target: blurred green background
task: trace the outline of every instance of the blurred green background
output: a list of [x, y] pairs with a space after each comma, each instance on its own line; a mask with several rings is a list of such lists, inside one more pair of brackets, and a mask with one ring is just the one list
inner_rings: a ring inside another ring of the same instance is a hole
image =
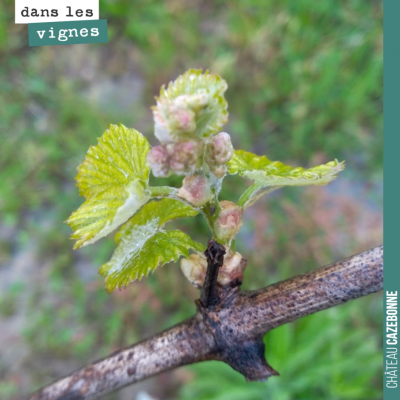
[[[82, 202], [73, 180], [87, 150], [110, 124], [121, 122], [142, 132], [154, 143], [151, 107], [160, 87], [190, 68], [206, 68], [227, 79], [230, 120], [226, 127], [236, 146], [294, 165], [309, 166], [336, 158], [346, 160], [347, 167], [338, 180], [326, 187], [283, 189], [249, 209], [236, 247], [248, 260], [244, 289], [255, 289], [374, 247], [382, 242], [382, 2], [370, 0], [193, 1], [173, 0], [158, 1], [100, 0], [100, 18], [108, 19], [109, 44], [75, 45], [28, 48], [27, 25], [14, 25], [14, 1], [2, 0], [0, 7], [0, 399], [15, 399], [87, 363], [180, 321], [194, 312], [193, 300], [199, 295], [183, 277], [177, 264], [165, 266], [148, 279], [130, 285], [127, 289], [107, 295], [97, 268], [110, 257], [114, 246], [112, 237], [73, 253], [65, 218]], [[242, 377], [223, 364], [208, 362], [164, 374], [104, 398], [114, 400], [178, 399], [223, 400], [378, 399], [382, 397], [381, 336], [382, 300], [378, 293], [305, 318], [270, 332], [265, 338], [267, 359], [282, 375], [265, 383], [246, 383]], [[178, 226], [206, 244], [208, 233], [200, 219], [178, 221]], [[236, 177], [227, 179], [221, 198], [236, 200], [247, 184]]]

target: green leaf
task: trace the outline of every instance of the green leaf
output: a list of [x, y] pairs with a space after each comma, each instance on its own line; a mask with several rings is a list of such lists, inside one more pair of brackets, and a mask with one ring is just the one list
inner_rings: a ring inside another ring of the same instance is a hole
[[122, 238], [138, 226], [143, 226], [152, 220], [157, 220], [157, 229], [161, 228], [170, 220], [186, 217], [192, 217], [197, 215], [200, 212], [188, 204], [174, 199], [164, 198], [160, 200], [153, 200], [148, 203], [135, 215], [125, 224], [120, 228], [115, 237], [117, 244], [119, 244]]
[[111, 125], [98, 140], [98, 145], [90, 147], [84, 161], [79, 167], [76, 179], [80, 194], [87, 199], [70, 217], [67, 222], [74, 232], [70, 237], [76, 240], [75, 248], [90, 244], [105, 236], [130, 218], [141, 206], [147, 202], [150, 196], [147, 189], [149, 176], [149, 168], [147, 164], [147, 156], [150, 146], [146, 138], [136, 130], [127, 128], [121, 124], [117, 125]]
[[201, 252], [205, 250], [204, 246], [194, 241], [187, 235], [179, 230], [165, 231], [162, 228], [165, 223], [173, 219], [189, 216], [195, 216], [199, 212], [190, 206], [174, 199], [165, 198], [159, 201], [155, 200], [148, 203], [121, 228], [115, 238], [118, 245], [110, 261], [100, 268], [100, 272], [105, 278], [106, 288], [108, 292], [127, 285], [131, 282], [146, 276], [158, 267], [171, 261], [177, 261], [181, 255], [188, 257], [190, 248]]
[[336, 178], [338, 173], [344, 169], [344, 162], [333, 161], [307, 169], [299, 167], [293, 167], [286, 165], [279, 161], [271, 161], [265, 156], [258, 156], [252, 153], [241, 150], [236, 150], [233, 157], [228, 163], [228, 172], [231, 174], [238, 174], [241, 176], [256, 181], [253, 185], [249, 187], [239, 200], [238, 204], [242, 206], [247, 207], [252, 204], [262, 195], [284, 186], [324, 185], [329, 183]]

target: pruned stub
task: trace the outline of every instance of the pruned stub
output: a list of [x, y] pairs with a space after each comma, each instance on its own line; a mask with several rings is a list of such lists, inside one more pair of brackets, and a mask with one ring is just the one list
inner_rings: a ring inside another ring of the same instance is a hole
[[215, 241], [211, 240], [205, 253], [207, 257], [208, 264], [206, 277], [200, 300], [196, 301], [198, 315], [203, 319], [206, 328], [211, 332], [214, 337], [216, 345], [216, 351], [209, 357], [212, 359], [222, 361], [229, 365], [244, 376], [247, 381], [262, 381], [274, 375], [280, 375], [267, 362], [265, 358], [265, 347], [262, 336], [251, 339], [244, 339], [238, 335], [240, 331], [234, 327], [227, 329], [222, 327], [223, 318], [230, 314], [230, 309], [235, 309], [236, 305], [236, 301], [240, 295], [240, 287], [241, 281], [236, 282], [236, 285], [226, 287], [222, 286], [217, 283], [217, 276], [219, 267], [223, 264], [224, 247], [220, 245]]
[[225, 253], [225, 248], [220, 244], [213, 239], [211, 239], [208, 244], [208, 247], [204, 253], [207, 259], [207, 269], [204, 283], [201, 292], [200, 296], [200, 300], [202, 307], [206, 308], [217, 305], [220, 301], [220, 296], [218, 292], [217, 286], [217, 280], [219, 268], [223, 265], [224, 257]]
[[226, 325], [222, 324], [223, 318], [226, 318], [229, 313], [229, 309], [235, 308], [236, 300], [240, 292], [240, 286], [233, 288], [225, 288], [219, 287], [219, 294], [225, 295], [220, 300], [219, 304], [205, 308], [200, 301], [196, 302], [198, 312], [203, 320], [205, 326], [213, 335], [216, 345], [216, 349], [209, 359], [223, 361], [242, 374], [247, 381], [262, 381], [272, 376], [280, 375], [268, 363], [265, 358], [265, 347], [262, 336], [252, 339], [244, 339], [240, 336], [240, 330], [234, 327], [226, 329]]

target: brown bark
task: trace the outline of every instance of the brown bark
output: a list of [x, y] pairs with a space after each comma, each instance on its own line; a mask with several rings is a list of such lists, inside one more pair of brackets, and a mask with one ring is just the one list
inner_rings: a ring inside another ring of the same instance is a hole
[[155, 336], [94, 363], [48, 386], [29, 397], [29, 400], [82, 400], [96, 398], [125, 386], [177, 367], [206, 360], [221, 360], [243, 374], [248, 381], [264, 379], [279, 374], [269, 366], [264, 357], [263, 335], [269, 330], [302, 317], [369, 294], [381, 290], [383, 285], [383, 247], [380, 246], [360, 254], [327, 266], [253, 292], [241, 292], [239, 287], [220, 289], [218, 304], [206, 307], [197, 300], [197, 312], [195, 316]]

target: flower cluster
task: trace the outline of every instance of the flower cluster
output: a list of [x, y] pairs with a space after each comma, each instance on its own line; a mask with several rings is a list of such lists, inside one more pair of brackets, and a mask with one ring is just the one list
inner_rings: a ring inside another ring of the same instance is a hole
[[206, 141], [204, 157], [205, 161], [209, 166], [210, 170], [215, 176], [219, 178], [223, 178], [227, 171], [227, 165], [226, 165], [233, 155], [233, 148], [229, 134], [225, 132], [221, 132], [216, 135], [210, 138]]
[[[227, 121], [227, 103], [224, 97], [224, 93], [227, 88], [226, 82], [220, 76], [197, 70], [189, 70], [175, 81], [170, 83], [166, 90], [163, 86], [157, 101], [157, 105], [153, 108], [154, 122], [154, 133], [161, 144], [151, 149], [148, 155], [148, 161], [155, 177], [165, 177], [171, 174], [186, 175], [191, 174], [202, 168], [204, 160], [204, 150], [206, 139], [210, 138], [218, 132]], [[227, 171], [222, 165], [228, 161], [222, 162], [222, 154], [225, 150], [225, 157], [227, 161], [233, 155], [229, 138], [230, 148], [226, 150], [221, 148], [228, 135], [224, 133], [223, 140], [219, 139], [215, 144], [216, 148], [212, 150], [213, 142], [207, 143], [207, 164], [210, 159], [210, 171], [220, 178]], [[216, 154], [218, 159], [214, 159]]]
[[152, 169], [153, 175], [157, 177], [168, 177], [172, 172], [178, 175], [193, 173], [197, 169], [201, 167], [203, 149], [203, 145], [201, 141], [191, 140], [186, 141], [181, 141], [174, 143], [169, 143], [153, 147], [148, 154], [148, 162]]

